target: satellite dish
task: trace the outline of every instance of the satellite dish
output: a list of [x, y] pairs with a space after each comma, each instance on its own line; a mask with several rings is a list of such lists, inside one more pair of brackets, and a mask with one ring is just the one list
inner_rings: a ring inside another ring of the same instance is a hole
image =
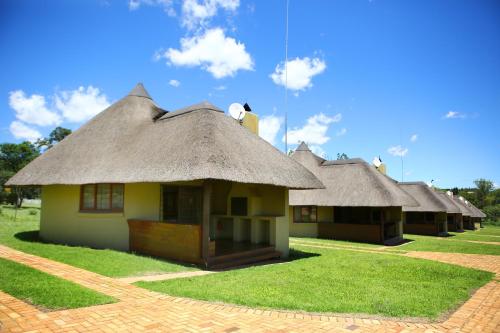
[[244, 106], [239, 103], [232, 103], [229, 107], [229, 114], [235, 119], [239, 121], [241, 121], [244, 117], [246, 113]]
[[373, 161], [372, 162], [375, 167], [378, 168], [381, 166], [382, 162], [380, 158], [381, 157], [374, 157]]
[[447, 191], [446, 194], [451, 197], [453, 197], [453, 192], [449, 191]]

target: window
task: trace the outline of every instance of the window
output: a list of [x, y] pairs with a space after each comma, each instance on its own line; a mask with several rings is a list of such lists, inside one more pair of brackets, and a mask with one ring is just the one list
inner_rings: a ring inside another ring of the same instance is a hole
[[433, 212], [426, 212], [425, 215], [425, 222], [429, 224], [433, 224], [435, 221], [435, 213]]
[[317, 222], [317, 207], [315, 206], [295, 206], [294, 209], [294, 222], [297, 223], [306, 223], [310, 222], [315, 223]]
[[201, 224], [202, 212], [202, 190], [200, 187], [186, 186], [176, 186], [162, 185], [162, 220], [171, 223], [196, 224]]
[[124, 184], [113, 184], [103, 183], [101, 184], [89, 184], [81, 186], [81, 196], [80, 211], [119, 212], [123, 211]]

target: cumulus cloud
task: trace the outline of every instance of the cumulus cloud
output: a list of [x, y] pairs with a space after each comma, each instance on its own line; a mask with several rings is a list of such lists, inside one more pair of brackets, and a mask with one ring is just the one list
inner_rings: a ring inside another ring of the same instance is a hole
[[199, 26], [206, 25], [210, 19], [216, 15], [219, 9], [234, 13], [239, 6], [239, 0], [204, 0], [200, 1], [196, 0], [184, 0], [182, 7], [182, 25], [189, 29], [193, 29]]
[[277, 65], [274, 72], [270, 76], [275, 84], [284, 86], [287, 82], [288, 89], [296, 91], [303, 90], [313, 87], [312, 80], [313, 77], [323, 72], [326, 68], [326, 64], [323, 60], [316, 58], [311, 59], [308, 57], [302, 58], [297, 58], [288, 61], [286, 67], [288, 74], [285, 76], [285, 64], [283, 63]]
[[336, 136], [342, 136], [346, 134], [347, 133], [347, 129], [345, 128], [340, 129], [338, 132], [337, 130]]
[[321, 146], [315, 145], [308, 146], [312, 152], [318, 156], [323, 157], [321, 158], [326, 158], [326, 153], [324, 149]]
[[231, 37], [227, 37], [221, 28], [207, 29], [203, 34], [192, 37], [181, 38], [181, 45], [180, 49], [169, 48], [162, 56], [167, 59], [170, 64], [177, 66], [184, 66], [191, 67], [198, 66], [210, 73], [217, 79], [235, 75], [240, 70], [253, 70], [253, 61], [250, 55], [245, 49], [245, 45]]
[[259, 122], [259, 136], [273, 145], [275, 145], [277, 135], [283, 123], [283, 117], [278, 117], [274, 115], [269, 115], [261, 118]]
[[33, 142], [35, 142], [37, 139], [42, 137], [41, 133], [35, 129], [30, 127], [19, 121], [13, 121], [10, 125], [9, 129], [12, 135], [17, 139], [27, 140]]
[[87, 88], [80, 86], [77, 90], [61, 91], [55, 95], [55, 103], [56, 107], [62, 114], [65, 120], [69, 122], [81, 122], [89, 119], [105, 109], [110, 105], [106, 95], [99, 90], [99, 89], [89, 85]]
[[[293, 143], [298, 143], [303, 141], [311, 145], [321, 145], [325, 143], [331, 139], [327, 136], [327, 132], [331, 123], [339, 122], [342, 118], [342, 115], [339, 113], [332, 117], [330, 117], [322, 113], [320, 113], [308, 118], [306, 123], [303, 127], [299, 128], [294, 128], [288, 131], [288, 142]], [[283, 139], [284, 142], [284, 136]]]
[[223, 85], [220, 85], [213, 88], [218, 91], [222, 91], [227, 89], [227, 87]]
[[394, 146], [387, 149], [388, 153], [394, 156], [404, 157], [408, 152], [408, 148], [404, 148], [400, 145], [396, 145], [398, 146]]
[[418, 140], [418, 136], [417, 134], [413, 134], [410, 138], [411, 143], [412, 142], [416, 142]]
[[179, 87], [181, 83], [180, 82], [180, 81], [173, 79], [172, 78], [169, 82], [169, 86], [170, 85], [174, 87]]
[[47, 108], [45, 96], [34, 94], [28, 97], [22, 89], [10, 92], [9, 97], [9, 106], [15, 111], [17, 119], [29, 124], [41, 126], [46, 126], [57, 125], [61, 123], [61, 117], [55, 112], [51, 111]]
[[454, 111], [450, 111], [444, 115], [444, 118], [447, 119], [453, 119], [460, 118], [462, 119], [466, 117], [466, 115], [460, 112]]

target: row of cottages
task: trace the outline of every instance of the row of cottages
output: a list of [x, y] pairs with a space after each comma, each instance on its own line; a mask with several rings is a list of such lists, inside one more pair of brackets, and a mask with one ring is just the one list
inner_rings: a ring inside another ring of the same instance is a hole
[[352, 159], [328, 161], [314, 154], [304, 142], [290, 156], [306, 167], [321, 180], [326, 188], [297, 191], [290, 191], [290, 235], [300, 237], [313, 237], [387, 244], [393, 244], [401, 241], [404, 233], [441, 236], [447, 236], [449, 231], [461, 231], [465, 228], [474, 229], [474, 221], [478, 225], [485, 214], [466, 201], [435, 190], [423, 182], [398, 182], [385, 175], [385, 164], [377, 168], [358, 158]]
[[387, 244], [392, 244], [401, 242], [403, 238], [402, 207], [418, 206], [418, 202], [399, 187], [397, 183], [360, 158], [328, 161], [314, 154], [305, 143], [301, 143], [291, 156], [295, 160], [305, 166], [325, 185], [325, 189], [315, 189], [298, 191], [294, 190], [290, 191], [290, 235], [300, 237], [314, 237]]
[[[225, 114], [218, 108], [206, 102], [171, 112], [164, 110], [157, 106], [140, 83], [128, 95], [97, 115], [76, 131], [33, 161], [8, 181], [7, 185], [40, 185], [42, 194], [40, 237], [45, 240], [60, 243], [132, 251], [213, 267], [221, 267], [278, 257], [287, 257], [289, 250], [289, 189], [298, 190], [323, 188], [323, 184], [310, 171], [256, 135], [256, 121], [249, 121], [253, 132]], [[379, 221], [394, 221], [383, 231], [386, 236], [400, 236], [400, 225], [395, 226], [399, 209], [388, 208], [386, 215], [378, 215]]]

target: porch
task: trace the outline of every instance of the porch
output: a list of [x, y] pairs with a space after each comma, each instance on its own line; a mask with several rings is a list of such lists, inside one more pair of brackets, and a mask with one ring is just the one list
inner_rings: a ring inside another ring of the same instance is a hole
[[129, 250], [165, 258], [198, 264], [217, 269], [246, 264], [288, 255], [288, 228], [285, 210], [287, 190], [279, 188], [264, 189], [265, 186], [237, 184], [226, 182], [205, 181], [201, 183], [189, 184], [167, 184], [161, 186], [161, 211], [159, 220], [143, 219], [129, 219]]
[[404, 212], [404, 216], [403, 231], [405, 233], [423, 235], [444, 236], [448, 235], [448, 229], [447, 214], [443, 212]]

